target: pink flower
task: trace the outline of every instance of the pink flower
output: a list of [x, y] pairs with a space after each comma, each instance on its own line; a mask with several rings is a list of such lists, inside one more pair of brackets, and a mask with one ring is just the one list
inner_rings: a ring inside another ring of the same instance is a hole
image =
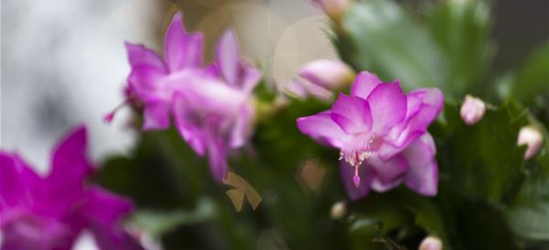
[[[407, 158], [405, 150], [421, 137], [425, 137], [429, 124], [438, 116], [443, 106], [443, 96], [439, 89], [418, 89], [404, 95], [398, 82], [388, 83], [383, 83], [374, 75], [368, 72], [363, 72], [357, 76], [351, 90], [351, 96], [341, 93], [331, 109], [315, 115], [299, 118], [296, 123], [301, 132], [320, 142], [339, 149], [340, 153], [340, 159], [353, 167], [354, 176], [352, 181], [355, 187], [359, 189], [362, 178], [366, 178], [367, 187], [361, 187], [368, 190], [370, 185], [375, 185], [380, 190], [386, 190], [394, 187], [395, 183], [400, 181], [402, 176], [409, 171], [413, 171]], [[422, 174], [422, 178], [428, 175], [435, 176], [436, 166], [428, 173]], [[424, 194], [433, 194], [432, 188], [421, 186], [417, 190], [430, 189]], [[419, 146], [421, 154], [426, 152], [427, 146]], [[390, 163], [392, 167], [382, 167], [376, 168], [368, 166], [382, 166]], [[380, 181], [373, 182], [375, 175]], [[430, 159], [434, 159], [433, 151]], [[365, 167], [360, 168], [366, 161]]]
[[178, 13], [174, 15], [165, 35], [164, 56], [164, 61], [154, 52], [141, 45], [126, 43], [126, 47], [131, 67], [131, 72], [128, 78], [128, 84], [132, 91], [144, 104], [144, 119], [143, 130], [162, 129], [168, 128], [170, 124], [171, 105], [177, 92], [182, 91], [185, 87], [186, 83], [182, 81], [176, 81], [170, 80], [180, 74], [192, 74], [200, 71], [203, 63], [203, 36], [200, 32], [195, 34], [186, 32], [182, 22], [182, 15]]
[[129, 250], [142, 248], [123, 228], [121, 224], [123, 218], [131, 212], [133, 208], [131, 202], [88, 182], [88, 178], [92, 175], [94, 171], [86, 155], [86, 131], [85, 127], [79, 127], [58, 145], [52, 156], [52, 162], [50, 173], [44, 177], [38, 175], [16, 154], [11, 154], [0, 151], [0, 228], [3, 233], [3, 241], [1, 249], [38, 250], [54, 250], [71, 249], [75, 240], [83, 230], [87, 229], [92, 232], [98, 245], [102, 249], [114, 249]]
[[[212, 174], [217, 181], [221, 182], [226, 177], [228, 169], [227, 156], [230, 150], [243, 146], [253, 131], [251, 127], [255, 111], [251, 94], [261, 79], [262, 73], [241, 59], [235, 34], [231, 31], [226, 32], [220, 39], [217, 47], [215, 63], [202, 69], [203, 38], [201, 34], [187, 34], [182, 24], [181, 14], [177, 13], [174, 17], [166, 33], [164, 57], [163, 61], [153, 52], [139, 45], [126, 44], [132, 71], [128, 79], [132, 95], [137, 96], [144, 106], [144, 130], [157, 129], [164, 129], [170, 126], [170, 118], [173, 117], [177, 128], [183, 138], [199, 156], [208, 155]], [[112, 115], [106, 115], [106, 121], [112, 120]]]
[[252, 131], [252, 123], [255, 111], [251, 97], [251, 93], [262, 77], [261, 72], [242, 61], [239, 54], [237, 40], [233, 31], [228, 31], [220, 38], [217, 48], [216, 61], [206, 69], [206, 73], [199, 76], [195, 74], [189, 74], [190, 79], [194, 76], [194, 80], [189, 80], [185, 90], [179, 93], [174, 108], [177, 128], [182, 136], [191, 146], [198, 155], [208, 154], [212, 174], [217, 181], [221, 181], [226, 177], [228, 169], [227, 156], [229, 150], [241, 147], [248, 141]]

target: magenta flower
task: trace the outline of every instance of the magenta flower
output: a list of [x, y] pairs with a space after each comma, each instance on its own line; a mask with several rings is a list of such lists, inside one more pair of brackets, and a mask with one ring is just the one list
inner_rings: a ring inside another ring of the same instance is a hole
[[198, 70], [202, 67], [203, 55], [203, 35], [200, 33], [192, 34], [186, 32], [182, 20], [182, 14], [178, 13], [174, 15], [165, 35], [164, 56], [164, 61], [154, 52], [141, 45], [136, 45], [127, 43], [126, 47], [131, 67], [131, 72], [128, 78], [128, 83], [133, 92], [144, 104], [144, 130], [159, 129], [164, 129], [170, 126], [170, 115], [175, 93], [185, 88], [185, 82], [169, 80], [179, 74], [189, 74]]
[[88, 183], [86, 179], [93, 173], [93, 169], [86, 155], [86, 131], [85, 127], [81, 127], [60, 143], [53, 154], [50, 173], [44, 177], [38, 175], [16, 154], [10, 154], [0, 150], [0, 229], [3, 234], [2, 250], [69, 250], [81, 232], [85, 229], [91, 230], [98, 245], [101, 249], [119, 249], [123, 250], [142, 249], [124, 229], [121, 224], [123, 217], [129, 214], [133, 208], [131, 202], [94, 185]]
[[[226, 158], [229, 150], [242, 147], [248, 139], [252, 131], [251, 125], [255, 112], [251, 93], [262, 77], [261, 72], [242, 61], [239, 56], [237, 41], [233, 31], [228, 31], [221, 37], [217, 47], [217, 55], [215, 63], [209, 66], [204, 74], [195, 74], [179, 75], [188, 83], [184, 91], [179, 92], [174, 108], [175, 120], [178, 129], [183, 138], [187, 141], [197, 154], [203, 155], [207, 152], [209, 159], [211, 173], [217, 181], [223, 181], [227, 174], [228, 166]], [[181, 78], [173, 78], [174, 81], [181, 81]]]
[[[364, 181], [368, 184], [374, 183], [369, 178], [379, 177], [384, 186], [378, 190], [387, 189], [389, 184], [394, 185], [394, 178], [401, 177], [411, 169], [408, 164], [404, 164], [403, 153], [417, 139], [425, 135], [429, 125], [439, 114], [443, 106], [443, 96], [439, 89], [421, 89], [415, 90], [406, 95], [401, 89], [398, 82], [390, 83], [383, 83], [374, 75], [368, 72], [363, 72], [357, 76], [351, 90], [351, 96], [341, 93], [330, 110], [311, 116], [299, 118], [297, 124], [301, 132], [325, 144], [340, 149], [340, 158], [353, 167], [353, 183], [356, 188], [360, 188], [361, 176], [368, 179]], [[386, 164], [394, 164], [391, 168], [387, 167], [373, 168], [368, 167], [360, 168], [366, 160], [366, 166], [373, 164], [379, 166]], [[361, 188], [368, 189], [368, 185]]]

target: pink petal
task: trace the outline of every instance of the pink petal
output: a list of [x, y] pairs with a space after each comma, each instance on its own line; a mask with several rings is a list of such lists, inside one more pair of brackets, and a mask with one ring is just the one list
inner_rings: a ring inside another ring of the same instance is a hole
[[393, 181], [396, 179], [401, 177], [409, 169], [409, 165], [405, 157], [401, 156], [402, 155], [398, 155], [387, 161], [384, 161], [376, 157], [370, 158], [366, 163], [369, 167], [373, 168], [376, 172], [379, 180], [384, 183], [388, 183]]
[[243, 65], [241, 69], [242, 71], [242, 79], [240, 79], [241, 88], [244, 92], [249, 93], [251, 93], [256, 86], [257, 86], [261, 79], [263, 75], [261, 71], [253, 67], [247, 65]]
[[204, 156], [206, 150], [205, 147], [205, 138], [203, 130], [201, 127], [202, 121], [200, 121], [186, 105], [183, 99], [177, 96], [174, 106], [174, 113], [175, 123], [178, 130], [180, 134], [183, 138], [195, 152], [197, 155]]
[[237, 86], [238, 80], [239, 60], [239, 51], [236, 36], [233, 30], [227, 30], [222, 36], [219, 40], [216, 51], [216, 61], [220, 71], [229, 85]]
[[406, 106], [407, 108], [406, 98], [397, 82], [393, 83], [380, 84], [372, 91], [367, 100], [371, 109], [373, 124], [373, 131], [374, 131], [380, 134], [385, 134], [394, 126], [398, 124], [404, 120], [406, 113]]
[[[5, 209], [19, 205], [30, 205], [32, 200], [30, 199], [29, 195], [40, 180], [39, 178], [25, 162], [16, 155], [13, 155], [0, 151], [0, 213]], [[2, 224], [2, 216], [0, 216], [0, 224]]]
[[86, 179], [90, 177], [94, 171], [87, 156], [87, 141], [86, 128], [83, 126], [79, 126], [71, 133], [62, 140], [61, 140], [53, 154], [51, 172], [45, 179], [39, 195], [33, 197], [47, 205], [35, 207], [39, 212], [53, 216], [59, 216], [65, 213], [82, 195]]
[[93, 169], [87, 157], [87, 129], [83, 126], [79, 126], [66, 136], [65, 139], [61, 140], [53, 154], [52, 163], [52, 168], [47, 180], [51, 184], [55, 183], [69, 189], [81, 187], [83, 180], [93, 173]]
[[379, 152], [382, 158], [386, 159], [391, 157], [395, 154], [399, 152], [410, 143], [426, 132], [428, 127], [438, 116], [442, 110], [443, 106], [443, 96], [439, 89], [419, 89], [409, 93], [407, 99], [408, 105], [406, 119], [404, 123], [392, 129], [387, 137], [385, 138], [389, 143], [383, 145]]
[[126, 50], [128, 54], [128, 59], [130, 64], [132, 68], [141, 65], [145, 65], [158, 68], [163, 70], [165, 67], [164, 63], [161, 59], [156, 53], [142, 45], [133, 44], [129, 43], [125, 43]]
[[360, 97], [364, 99], [367, 99], [370, 94], [378, 85], [382, 83], [380, 79], [374, 74], [371, 73], [367, 71], [363, 71], [357, 76], [353, 85], [352, 86], [351, 91], [351, 95], [354, 96]]
[[438, 182], [438, 166], [435, 158], [436, 148], [433, 139], [430, 134], [425, 134], [409, 145], [403, 153], [404, 157], [406, 157], [410, 165], [410, 169], [404, 178], [406, 185], [411, 189], [425, 196], [434, 196], [437, 194]]
[[167, 72], [161, 69], [150, 66], [141, 65], [143, 66], [137, 66], [133, 68], [128, 79], [131, 88], [138, 97], [142, 100], [146, 102], [156, 101], [160, 97], [159, 94], [161, 88], [160, 83], [161, 79], [166, 76]]
[[219, 69], [216, 64], [211, 64], [207, 66], [206, 67], [204, 70], [205, 74], [206, 74], [214, 78], [220, 78], [221, 74], [219, 71]]
[[147, 103], [144, 110], [144, 116], [143, 131], [154, 130], [160, 130], [168, 128], [170, 124], [170, 109], [169, 105], [163, 102], [156, 102], [152, 103]]
[[99, 187], [95, 186], [86, 191], [86, 194], [82, 206], [82, 214], [88, 218], [93, 225], [100, 225], [111, 226], [119, 222], [133, 210], [133, 205], [129, 200], [109, 192]]
[[240, 111], [235, 120], [234, 124], [232, 128], [231, 135], [229, 140], [229, 144], [231, 148], [238, 148], [244, 145], [248, 139], [252, 131], [252, 122], [254, 115], [254, 108], [247, 106], [243, 106]]
[[95, 226], [91, 228], [96, 243], [99, 249], [111, 250], [141, 250], [145, 249], [129, 234], [120, 227], [109, 227]]
[[372, 119], [369, 104], [364, 99], [357, 97], [352, 96], [348, 96], [343, 93], [341, 93], [338, 98], [335, 102], [332, 107], [332, 119], [339, 124], [342, 129], [348, 134], [353, 134], [366, 132], [370, 130], [372, 123]]
[[298, 128], [302, 133], [307, 135], [321, 142], [326, 143], [334, 147], [338, 147], [339, 148], [343, 147], [344, 143], [350, 139], [350, 136], [345, 133], [337, 123], [332, 120], [331, 112], [323, 112], [318, 114], [310, 116], [298, 118], [297, 123]]
[[217, 182], [222, 183], [226, 178], [228, 173], [227, 152], [227, 147], [220, 134], [220, 121], [215, 118], [206, 122], [209, 124], [207, 126], [207, 131], [205, 135], [208, 152], [209, 163], [210, 167], [210, 171], [213, 177]]
[[182, 14], [178, 12], [174, 15], [170, 24], [166, 32], [165, 42], [164, 57], [170, 71], [173, 72], [186, 68], [193, 67], [200, 67], [202, 63], [203, 45], [203, 36], [201, 33], [195, 34], [187, 34], [183, 25]]
[[401, 184], [402, 182], [401, 178], [393, 179], [395, 180], [383, 181], [378, 178], [377, 178], [372, 181], [371, 188], [377, 192], [381, 192], [380, 193], [389, 191], [390, 190], [395, 188]]

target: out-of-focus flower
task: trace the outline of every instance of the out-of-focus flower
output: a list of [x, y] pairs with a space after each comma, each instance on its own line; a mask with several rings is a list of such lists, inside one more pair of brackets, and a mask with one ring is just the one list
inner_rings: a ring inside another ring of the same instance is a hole
[[199, 74], [192, 72], [175, 76], [168, 81], [187, 82], [184, 90], [178, 93], [175, 101], [174, 112], [176, 124], [180, 133], [198, 155], [203, 155], [207, 152], [209, 159], [211, 172], [214, 178], [220, 182], [227, 176], [228, 165], [226, 159], [229, 150], [239, 148], [247, 142], [252, 132], [252, 124], [255, 113], [251, 92], [258, 83], [262, 75], [260, 71], [243, 62], [240, 58], [237, 41], [233, 31], [228, 31], [221, 37], [217, 47], [217, 55], [215, 63], [208, 67], [205, 73]]
[[[359, 174], [363, 162], [368, 160], [367, 166], [372, 163], [379, 165], [391, 164], [393, 168], [362, 168], [364, 178], [372, 178], [364, 181], [378, 187], [375, 189], [384, 190], [391, 188], [395, 185], [395, 179], [412, 169], [406, 164], [400, 163], [404, 161], [403, 151], [419, 138], [426, 134], [427, 127], [439, 114], [443, 106], [443, 96], [439, 89], [421, 89], [415, 90], [406, 95], [402, 91], [398, 82], [388, 83], [383, 83], [374, 75], [368, 72], [363, 72], [357, 76], [351, 90], [351, 96], [341, 93], [331, 109], [312, 116], [302, 117], [297, 120], [297, 125], [301, 132], [324, 144], [340, 149], [340, 158], [354, 168], [353, 184], [356, 188], [360, 188], [361, 178]], [[373, 182], [373, 174], [368, 172], [376, 169], [380, 181]], [[420, 147], [420, 151], [426, 148]]]
[[318, 60], [309, 63], [305, 65], [300, 69], [299, 74], [301, 77], [318, 86], [332, 91], [337, 90], [342, 90], [346, 88], [351, 84], [354, 79], [355, 75], [353, 70], [346, 64], [338, 60]]
[[321, 6], [326, 14], [331, 18], [335, 20], [336, 20], [340, 19], [345, 12], [352, 0], [313, 0], [313, 1]]
[[419, 250], [442, 250], [443, 248], [442, 242], [438, 237], [432, 236], [428, 236], [420, 243]]
[[353, 81], [355, 74], [353, 70], [346, 64], [338, 60], [328, 60], [324, 59], [311, 62], [302, 66], [299, 72], [300, 79], [294, 79], [286, 85], [286, 91], [291, 95], [300, 98], [304, 98], [310, 95], [322, 100], [328, 100], [332, 98], [332, 91], [336, 91], [346, 89]]
[[342, 218], [347, 214], [347, 210], [346, 203], [343, 201], [339, 201], [335, 203], [334, 203], [331, 208], [330, 213], [331, 218], [335, 220], [338, 220]]
[[3, 241], [1, 249], [42, 250], [70, 249], [81, 232], [85, 229], [91, 230], [98, 245], [101, 249], [114, 249], [129, 250], [142, 248], [122, 227], [121, 220], [132, 211], [133, 207], [130, 201], [104, 190], [97, 186], [87, 183], [87, 179], [93, 173], [93, 169], [86, 155], [86, 131], [85, 127], [80, 127], [59, 144], [53, 154], [50, 173], [44, 177], [38, 175], [16, 154], [0, 152], [0, 228], [3, 234]]
[[[131, 68], [131, 72], [127, 80], [132, 93], [144, 103], [144, 119], [143, 130], [162, 129], [169, 127], [170, 121], [171, 106], [174, 100], [175, 94], [185, 88], [186, 82], [170, 80], [180, 74], [190, 74], [190, 72], [198, 72], [202, 66], [203, 58], [203, 35], [200, 33], [187, 33], [183, 25], [181, 13], [176, 13], [166, 31], [164, 49], [164, 61], [153, 51], [141, 45], [126, 43], [126, 48]], [[107, 114], [107, 120], [111, 117]]]
[[520, 129], [517, 143], [520, 147], [522, 144], [527, 146], [524, 157], [525, 159], [529, 159], [537, 154], [541, 147], [543, 143], [543, 136], [541, 132], [536, 128], [531, 126], [527, 126]]
[[463, 120], [467, 125], [473, 125], [480, 121], [484, 115], [486, 109], [486, 105], [485, 104], [481, 99], [473, 97], [469, 95], [467, 95], [464, 102], [461, 107], [460, 113]]

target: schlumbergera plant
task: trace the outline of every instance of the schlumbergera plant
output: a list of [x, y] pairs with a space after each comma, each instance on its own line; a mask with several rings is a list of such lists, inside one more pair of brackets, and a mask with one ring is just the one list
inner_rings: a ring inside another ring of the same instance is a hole
[[[516, 70], [497, 75], [490, 67], [497, 50], [489, 35], [492, 22], [491, 2], [478, 0], [431, 1], [411, 7], [389, 0], [318, 0], [313, 3], [322, 8], [331, 21], [327, 26], [327, 33], [339, 55], [339, 60], [320, 59], [303, 65], [294, 79], [285, 84], [271, 84], [269, 76], [240, 54], [237, 34], [229, 29], [217, 40], [213, 61], [204, 61], [204, 37], [199, 31], [189, 32], [184, 25], [182, 12], [175, 13], [165, 31], [164, 51], [160, 54], [139, 44], [125, 43], [131, 70], [127, 78], [126, 105], [134, 111], [133, 123], [139, 132], [139, 141], [130, 156], [116, 156], [103, 161], [99, 170], [92, 168], [85, 155], [85, 129], [80, 128], [60, 144], [53, 156], [51, 173], [44, 178], [35, 174], [18, 154], [1, 152], [0, 157], [0, 228], [2, 232], [2, 249], [69, 249], [82, 231], [90, 231], [101, 249], [515, 249], [549, 249], [549, 147], [547, 142], [549, 119], [549, 42], [534, 51], [531, 57]], [[143, 240], [143, 235], [150, 235], [156, 244]], [[104, 117], [109, 123], [115, 118], [113, 112]]]

